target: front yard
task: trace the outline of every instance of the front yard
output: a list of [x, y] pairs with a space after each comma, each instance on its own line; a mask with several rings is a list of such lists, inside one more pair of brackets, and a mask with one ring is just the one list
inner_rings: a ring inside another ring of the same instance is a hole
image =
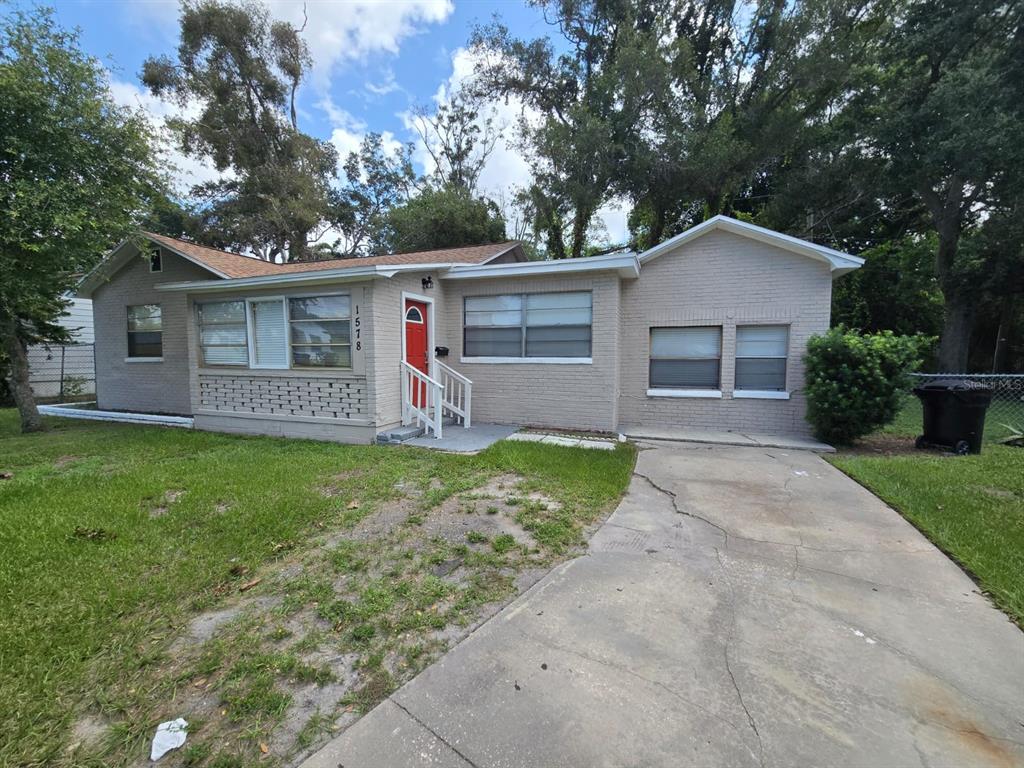
[[188, 744], [160, 764], [198, 766], [289, 765], [341, 730], [582, 544], [587, 530], [610, 512], [628, 483], [636, 452], [627, 444], [608, 452], [504, 441], [474, 457], [403, 448], [348, 446], [53, 419], [45, 435], [18, 436], [14, 412], [0, 411], [0, 653], [0, 765], [39, 766], [144, 765], [155, 724], [181, 716], [190, 722]]
[[896, 421], [878, 434], [867, 438], [861, 446], [834, 455], [829, 460], [895, 508], [937, 545], [972, 574], [982, 588], [1011, 618], [1024, 628], [1024, 448], [1003, 446], [989, 440], [980, 455], [959, 457], [936, 451], [915, 451], [912, 439], [921, 432], [920, 409], [916, 399], [911, 399]]

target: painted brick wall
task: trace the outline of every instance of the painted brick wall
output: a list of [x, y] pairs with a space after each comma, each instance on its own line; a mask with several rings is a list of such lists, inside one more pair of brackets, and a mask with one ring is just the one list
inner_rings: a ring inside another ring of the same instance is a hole
[[[619, 347], [620, 287], [618, 276], [610, 273], [584, 278], [523, 277], [518, 279], [445, 281], [444, 302], [437, 343], [451, 348], [449, 365], [473, 380], [473, 420], [477, 421], [611, 431], [617, 426], [617, 378]], [[593, 293], [592, 364], [498, 363], [461, 362], [463, 340], [462, 327], [463, 297], [515, 293], [569, 291], [588, 290]]]
[[[212, 274], [186, 260], [165, 251], [162, 256], [162, 272], [150, 273], [148, 259], [133, 258], [106, 284], [97, 289], [93, 296], [97, 400], [99, 408], [121, 410], [179, 414], [191, 414], [187, 332], [188, 312], [186, 295], [179, 293], [157, 292], [154, 287], [158, 283], [212, 279]], [[163, 336], [163, 362], [127, 362], [127, 306], [140, 304], [161, 304]]]
[[264, 414], [285, 417], [305, 417], [339, 419], [358, 419], [364, 417], [368, 409], [366, 381], [364, 377], [312, 376], [296, 377], [264, 376], [222, 373], [198, 373], [198, 397], [200, 410], [233, 413]]
[[[713, 232], [643, 265], [640, 280], [623, 282], [622, 305], [619, 422], [624, 430], [640, 425], [806, 435], [803, 356], [809, 336], [827, 330], [830, 316], [831, 274], [826, 264], [729, 233]], [[721, 377], [722, 399], [648, 397], [649, 328], [653, 327], [716, 325], [722, 327], [722, 356]], [[790, 326], [787, 384], [791, 400], [753, 400], [732, 398], [736, 326], [747, 324], [784, 324]]]

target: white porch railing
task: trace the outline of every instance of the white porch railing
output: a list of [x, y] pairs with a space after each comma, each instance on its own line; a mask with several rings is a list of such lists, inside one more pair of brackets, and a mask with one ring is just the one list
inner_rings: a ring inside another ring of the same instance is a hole
[[443, 423], [443, 414], [442, 407], [444, 387], [440, 382], [428, 376], [405, 361], [401, 361], [402, 381], [402, 416], [403, 424], [410, 424], [414, 422], [431, 432], [438, 438], [442, 437]]
[[471, 424], [472, 381], [440, 361], [435, 360], [435, 374], [443, 387], [442, 413], [449, 413], [462, 423], [462, 427], [469, 428]]

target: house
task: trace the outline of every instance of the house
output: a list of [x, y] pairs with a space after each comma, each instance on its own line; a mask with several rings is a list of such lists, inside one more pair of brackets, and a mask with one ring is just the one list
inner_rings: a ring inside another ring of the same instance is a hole
[[528, 261], [517, 242], [365, 258], [274, 264], [154, 234], [120, 245], [81, 283], [79, 295], [92, 299], [95, 314], [98, 406], [103, 409], [192, 415], [197, 429], [370, 443], [380, 434], [413, 421], [436, 433], [445, 415], [463, 420], [628, 433], [658, 427], [806, 435], [802, 358], [809, 336], [828, 329], [832, 280], [862, 265], [860, 258], [719, 215], [641, 254], [621, 253], [574, 260]]
[[35, 396], [39, 400], [56, 400], [77, 399], [90, 396], [94, 393], [93, 322], [93, 312], [90, 299], [67, 296], [69, 304], [57, 322], [71, 333], [71, 344], [41, 344], [29, 346], [27, 352], [29, 367], [29, 382]]

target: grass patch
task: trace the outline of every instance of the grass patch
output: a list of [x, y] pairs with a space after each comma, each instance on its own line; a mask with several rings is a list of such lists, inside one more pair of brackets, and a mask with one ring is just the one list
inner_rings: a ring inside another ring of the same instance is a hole
[[[987, 444], [980, 455], [957, 457], [931, 452], [916, 452], [890, 456], [876, 456], [841, 453], [828, 457], [833, 464], [868, 488], [902, 514], [940, 548], [963, 566], [1000, 607], [1024, 628], [1024, 449]], [[888, 427], [889, 433], [909, 437], [920, 432], [912, 411], [901, 415], [895, 424]]]
[[[193, 766], [279, 764], [259, 750], [289, 710], [295, 686], [329, 684], [333, 671], [312, 660], [319, 649], [356, 656], [357, 684], [345, 701], [362, 712], [444, 650], [429, 634], [451, 624], [471, 622], [475, 608], [511, 597], [516, 568], [550, 564], [586, 525], [607, 513], [627, 486], [636, 452], [628, 445], [608, 452], [504, 441], [473, 457], [412, 449], [343, 445], [52, 419], [46, 433], [21, 436], [14, 411], [0, 411], [0, 471], [13, 473], [0, 483], [0, 697], [0, 765], [51, 766], [124, 764], [143, 756], [156, 723], [176, 716], [183, 690], [201, 690], [218, 704], [191, 738], [186, 762]], [[539, 555], [506, 550], [469, 552], [462, 532], [459, 542], [429, 540], [435, 508], [502, 473], [524, 478], [517, 494], [542, 493], [558, 501], [558, 512], [523, 505], [539, 545]], [[257, 596], [275, 599], [274, 607], [247, 614], [192, 651], [171, 650], [194, 615]], [[104, 743], [86, 755], [67, 753], [69, 731], [86, 711], [112, 724]], [[415, 506], [407, 525], [395, 525], [381, 535], [357, 540], [348, 535], [382, 508], [402, 503]], [[329, 727], [333, 713], [324, 712], [299, 740], [308, 742]], [[318, 629], [298, 635], [292, 624], [308, 614]], [[433, 573], [447, 563], [457, 564], [459, 578], [445, 579]], [[545, 524], [565, 529], [544, 539]]]

